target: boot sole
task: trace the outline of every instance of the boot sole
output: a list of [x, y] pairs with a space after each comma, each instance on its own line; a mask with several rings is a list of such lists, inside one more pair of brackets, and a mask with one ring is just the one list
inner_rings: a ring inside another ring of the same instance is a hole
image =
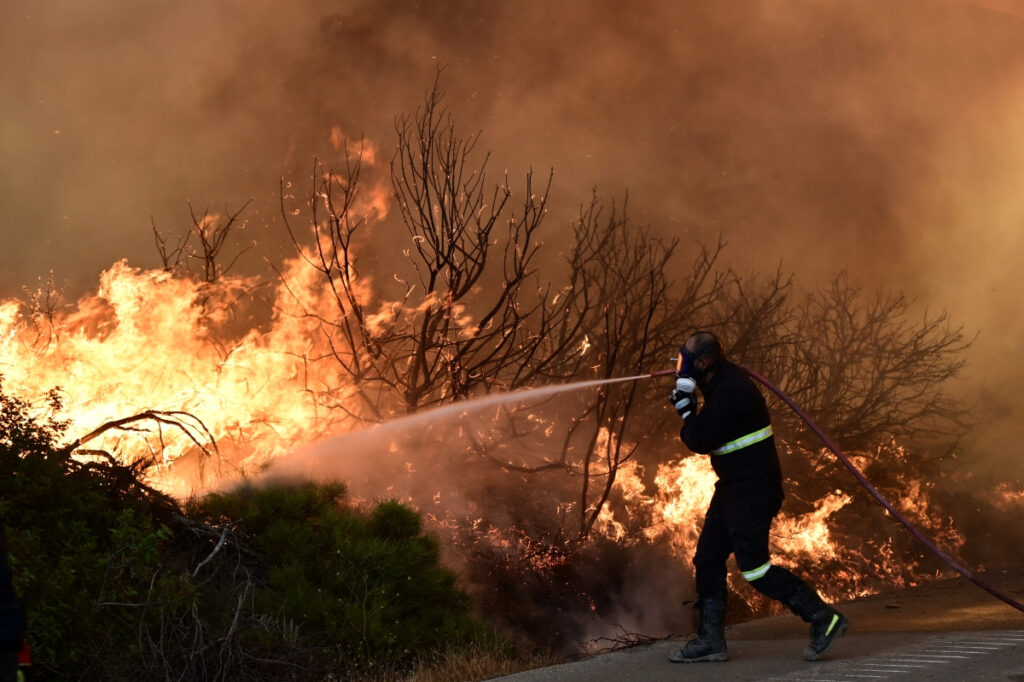
[[724, 662], [728, 661], [727, 653], [715, 653], [693, 658], [669, 657], [669, 660], [674, 663], [714, 662]]
[[845, 633], [849, 626], [849, 620], [844, 617], [837, 625], [834, 634], [828, 642], [824, 649], [819, 652], [809, 647], [805, 648], [803, 655], [804, 659], [808, 661], [817, 661], [828, 652], [836, 640]]

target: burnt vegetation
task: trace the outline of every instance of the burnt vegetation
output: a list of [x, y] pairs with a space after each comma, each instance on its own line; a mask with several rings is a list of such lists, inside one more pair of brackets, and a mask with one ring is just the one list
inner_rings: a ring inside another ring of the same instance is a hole
[[[454, 647], [481, 647], [501, 658], [508, 650], [475, 616], [495, 624], [524, 651], [537, 647], [560, 652], [689, 632], [689, 567], [646, 532], [656, 520], [638, 516], [616, 540], [600, 533], [601, 512], [628, 510], [615, 483], [629, 461], [641, 465], [649, 489], [658, 464], [684, 457], [664, 382], [631, 381], [573, 393], [545, 403], [510, 404], [451, 428], [435, 424], [401, 437], [387, 453], [345, 453], [374, 467], [352, 466], [349, 486], [367, 498], [381, 497], [394, 480], [417, 478], [402, 494], [421, 515], [391, 501], [363, 508], [349, 499], [344, 485], [242, 488], [181, 506], [143, 482], [158, 456], [83, 450], [96, 432], [65, 444], [60, 421], [34, 422], [18, 399], [4, 395], [4, 512], [19, 590], [26, 598], [42, 668], [59, 677], [68, 669], [87, 670], [80, 679], [322, 679], [334, 672], [398, 676]], [[933, 480], [925, 493], [937, 506], [919, 519], [931, 531], [954, 539], [952, 515], [970, 510], [963, 524], [980, 527], [997, 512], [944, 480], [943, 466], [970, 414], [946, 389], [960, 370], [971, 339], [944, 312], [924, 313], [898, 293], [864, 291], [842, 273], [819, 289], [806, 290], [787, 272], [744, 274], [728, 266], [726, 242], [682, 245], [630, 220], [628, 199], [586, 198], [569, 228], [548, 224], [554, 174], [492, 180], [479, 135], [461, 135], [436, 82], [416, 112], [396, 118], [396, 147], [385, 177], [396, 219], [369, 229], [367, 165], [360, 144], [350, 144], [335, 165], [317, 160], [305, 195], [293, 196], [290, 181], [281, 181], [281, 218], [288, 236], [324, 295], [313, 302], [280, 270], [279, 285], [293, 297], [285, 313], [313, 321], [328, 351], [304, 361], [333, 364], [353, 389], [310, 385], [308, 392], [326, 418], [349, 430], [494, 393], [552, 384], [640, 375], [665, 367], [679, 340], [696, 327], [718, 331], [731, 359], [771, 377], [844, 447], [856, 451], [882, 492], [899, 499], [910, 481]], [[927, 579], [942, 570], [869, 501], [783, 406], [772, 405], [793, 514], [813, 510], [816, 500], [839, 488], [854, 499], [834, 520], [833, 537], [848, 551], [799, 570], [867, 590], [908, 579], [891, 573], [879, 553], [898, 554], [913, 579]], [[212, 285], [237, 262], [230, 235], [243, 223], [240, 209], [219, 220], [190, 211], [191, 224], [176, 241], [153, 229], [165, 270]], [[181, 429], [193, 440], [199, 461], [223, 458], [199, 416], [153, 410], [100, 425], [98, 431], [144, 427]], [[29, 509], [43, 496], [40, 480], [65, 503], [49, 506], [60, 542], [47, 541]], [[83, 566], [62, 586], [46, 583], [50, 564]], [[211, 296], [196, 305], [234, 307], [263, 286], [256, 284], [226, 301]], [[734, 615], [753, 616], [770, 608], [748, 592]], [[69, 627], [87, 630], [86, 645], [64, 649]], [[979, 563], [986, 555], [969, 542], [950, 548]], [[90, 498], [72, 493], [72, 482], [89, 490]], [[365, 268], [377, 275], [370, 295]]]

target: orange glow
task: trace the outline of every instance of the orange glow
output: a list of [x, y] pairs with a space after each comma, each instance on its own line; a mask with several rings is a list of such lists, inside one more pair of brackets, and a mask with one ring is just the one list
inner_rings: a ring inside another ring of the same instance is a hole
[[1024, 508], [1024, 491], [1018, 490], [1013, 490], [1007, 483], [1000, 483], [994, 492], [994, 502], [1000, 508], [1005, 510], [1018, 509]]
[[[837, 515], [854, 501], [851, 493], [836, 490], [815, 501], [813, 511], [800, 515], [792, 515], [787, 504], [776, 519], [771, 534], [772, 562], [806, 576], [828, 575], [828, 579], [815, 586], [830, 599], [847, 599], [874, 593], [882, 586], [907, 587], [934, 576], [923, 572], [918, 559], [894, 553], [892, 538], [880, 544], [866, 545], [855, 529], [849, 534], [836, 536]], [[674, 463], [659, 465], [654, 479], [656, 491], [653, 495], [645, 491], [643, 468], [631, 461], [620, 469], [616, 482], [617, 501], [601, 514], [599, 529], [610, 537], [627, 543], [642, 538], [670, 548], [680, 561], [691, 562], [716, 478], [707, 456], [691, 456]], [[904, 481], [902, 497], [892, 500], [897, 507], [947, 551], [955, 555], [963, 546], [964, 540], [949, 518], [945, 518], [934, 509], [926, 489], [920, 481]], [[886, 456], [903, 458], [907, 454], [898, 444], [890, 443]], [[892, 520], [878, 507], [878, 524], [892, 524]], [[787, 449], [787, 456], [810, 456]], [[736, 572], [731, 572], [730, 581], [741, 581]], [[863, 467], [867, 457], [854, 457]], [[892, 525], [893, 535], [903, 531]]]
[[[121, 261], [103, 273], [97, 293], [82, 298], [70, 311], [48, 318], [23, 312], [16, 301], [0, 302], [0, 367], [6, 389], [17, 395], [37, 396], [52, 387], [61, 386], [71, 438], [79, 437], [106, 422], [152, 409], [187, 411], [200, 419], [218, 443], [222, 454], [243, 470], [302, 444], [321, 438], [339, 428], [329, 413], [313, 399], [313, 390], [326, 392], [342, 402], [351, 388], [330, 363], [315, 361], [328, 353], [324, 338], [312, 320], [302, 315], [303, 308], [326, 311], [326, 299], [311, 270], [293, 260], [283, 270], [288, 286], [279, 286], [273, 318], [265, 329], [250, 329], [232, 337], [227, 331], [238, 303], [256, 283], [242, 278], [225, 277], [213, 284], [194, 282], [163, 271], [134, 268]], [[88, 447], [120, 452], [119, 457], [151, 451], [164, 463], [161, 484], [181, 494], [194, 485], [173, 472], [170, 463], [198, 450], [190, 439], [171, 429], [140, 425], [143, 430], [109, 432]]]
[[[667, 544], [681, 561], [690, 561], [694, 552], [706, 509], [711, 499], [716, 478], [707, 456], [691, 456], [676, 463], [659, 465], [655, 480], [658, 491], [654, 497], [643, 496], [642, 470], [630, 461], [620, 472], [616, 483], [629, 511], [629, 519], [646, 518], [642, 532], [647, 539]], [[817, 502], [813, 513], [797, 518], [790, 517], [784, 511], [777, 519], [772, 533], [773, 560], [783, 566], [835, 558], [838, 550], [832, 541], [827, 522], [830, 516], [847, 504], [851, 498], [843, 493], [833, 493]], [[625, 521], [618, 521], [610, 510], [602, 516], [603, 530], [619, 540], [629, 535]]]
[[[208, 432], [195, 430], [190, 435], [169, 426], [140, 421], [129, 430], [110, 430], [86, 446], [127, 458], [150, 454], [158, 461], [151, 482], [181, 496], [213, 482], [198, 480], [200, 449], [193, 439], [216, 441], [221, 461], [205, 461], [203, 471], [212, 478], [250, 473], [272, 459], [334, 435], [366, 426], [348, 413], [357, 411], [353, 387], [332, 359], [332, 346], [318, 317], [328, 319], [338, 311], [316, 270], [297, 258], [282, 265], [282, 283], [271, 293], [273, 314], [258, 325], [239, 318], [257, 281], [228, 276], [212, 283], [198, 282], [160, 270], [144, 270], [119, 261], [101, 275], [98, 290], [65, 310], [29, 312], [19, 301], [0, 301], [0, 367], [5, 389], [18, 396], [40, 396], [55, 385], [62, 388], [70, 438], [81, 437], [106, 422], [150, 410], [185, 411], [197, 417]], [[912, 585], [929, 576], [914, 558], [895, 550], [892, 539], [867, 545], [860, 536], [837, 533], [837, 519], [854, 502], [854, 485], [808, 502], [814, 509], [794, 516], [788, 503], [777, 519], [772, 532], [773, 561], [804, 574], [829, 576], [818, 588], [833, 600], [868, 594], [882, 585]], [[707, 457], [694, 456], [659, 465], [651, 477], [632, 459], [619, 468], [611, 498], [598, 517], [595, 531], [624, 544], [648, 542], [667, 548], [680, 562], [690, 562], [716, 479]], [[452, 516], [445, 490], [405, 502], [422, 507], [437, 530], [456, 529], [491, 548], [522, 551], [536, 570], [547, 570], [567, 559], [520, 529], [484, 525], [467, 529], [468, 518]], [[920, 480], [899, 480], [897, 507], [954, 556], [965, 543], [952, 523], [930, 500], [930, 489]], [[366, 304], [368, 332], [386, 327], [394, 304], [372, 302], [372, 282], [366, 278], [354, 280], [355, 295]], [[898, 443], [886, 443], [876, 452], [851, 457], [862, 470], [875, 461], [902, 461], [909, 455]], [[1001, 505], [1024, 505], [1024, 493], [1005, 488], [996, 494]], [[465, 334], [474, 334], [474, 322], [463, 310], [452, 310]], [[810, 461], [822, 454], [784, 447], [784, 457]], [[594, 447], [601, 453], [616, 445], [604, 431]], [[872, 506], [880, 528], [893, 521]], [[607, 475], [607, 465], [594, 463], [593, 476]], [[573, 515], [568, 507], [551, 511], [558, 519]], [[436, 298], [424, 297], [422, 306], [441, 304]], [[378, 494], [398, 494], [394, 484]], [[411, 477], [418, 468], [409, 463], [405, 472]]]

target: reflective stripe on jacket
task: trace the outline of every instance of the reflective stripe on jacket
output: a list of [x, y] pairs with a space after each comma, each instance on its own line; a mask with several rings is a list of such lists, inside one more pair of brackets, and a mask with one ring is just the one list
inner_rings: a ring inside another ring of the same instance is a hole
[[710, 461], [719, 481], [719, 486], [739, 486], [746, 489], [781, 495], [781, 469], [771, 429], [770, 416], [763, 396], [748, 375], [737, 366], [724, 360], [716, 368], [711, 380], [699, 386], [704, 399], [699, 413], [684, 422], [680, 435], [687, 448], [696, 453], [712, 454]]

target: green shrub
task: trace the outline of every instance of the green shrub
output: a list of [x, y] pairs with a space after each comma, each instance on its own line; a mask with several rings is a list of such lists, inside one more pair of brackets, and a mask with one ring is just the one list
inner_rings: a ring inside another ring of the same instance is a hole
[[[418, 514], [393, 500], [379, 503], [367, 516], [347, 504], [344, 485], [300, 483], [266, 489], [248, 486], [191, 503], [188, 514], [211, 524], [233, 522], [259, 555], [264, 574], [254, 596], [254, 610], [296, 624], [304, 640], [336, 646], [343, 668], [366, 669], [375, 666], [403, 666], [450, 649], [488, 640], [488, 630], [470, 615], [468, 598], [457, 586], [454, 574], [440, 565], [437, 540], [424, 534]], [[260, 633], [249, 633], [256, 640]]]
[[[365, 513], [348, 504], [345, 485], [304, 483], [260, 488], [248, 486], [189, 502], [183, 511], [174, 501], [142, 484], [143, 464], [123, 465], [106, 456], [87, 462], [77, 461], [61, 443], [66, 428], [55, 417], [34, 419], [27, 404], [3, 393], [0, 383], [0, 513], [8, 532], [8, 551], [16, 588], [26, 605], [35, 666], [39, 679], [116, 680], [179, 679], [319, 680], [388, 672], [394, 675], [467, 648], [507, 654], [491, 630], [470, 615], [468, 598], [457, 586], [454, 574], [440, 565], [437, 541], [424, 533], [419, 515], [399, 503], [386, 500]], [[50, 394], [50, 415], [59, 414], [60, 398]]]
[[98, 659], [111, 668], [131, 667], [139, 655], [138, 637], [133, 627], [126, 624], [122, 607], [112, 609], [110, 605], [134, 604], [152, 596], [152, 580], [161, 562], [161, 548], [171, 533], [158, 519], [169, 520], [170, 501], [140, 488], [131, 469], [111, 462], [80, 463], [72, 460], [69, 450], [58, 445], [66, 427], [54, 417], [61, 407], [57, 393], [49, 394], [50, 417], [41, 420], [31, 417], [28, 404], [4, 393], [0, 384], [0, 518], [7, 528], [9, 559], [17, 591], [28, 611], [28, 632], [36, 670], [41, 678], [65, 679], [73, 673], [96, 668]]

